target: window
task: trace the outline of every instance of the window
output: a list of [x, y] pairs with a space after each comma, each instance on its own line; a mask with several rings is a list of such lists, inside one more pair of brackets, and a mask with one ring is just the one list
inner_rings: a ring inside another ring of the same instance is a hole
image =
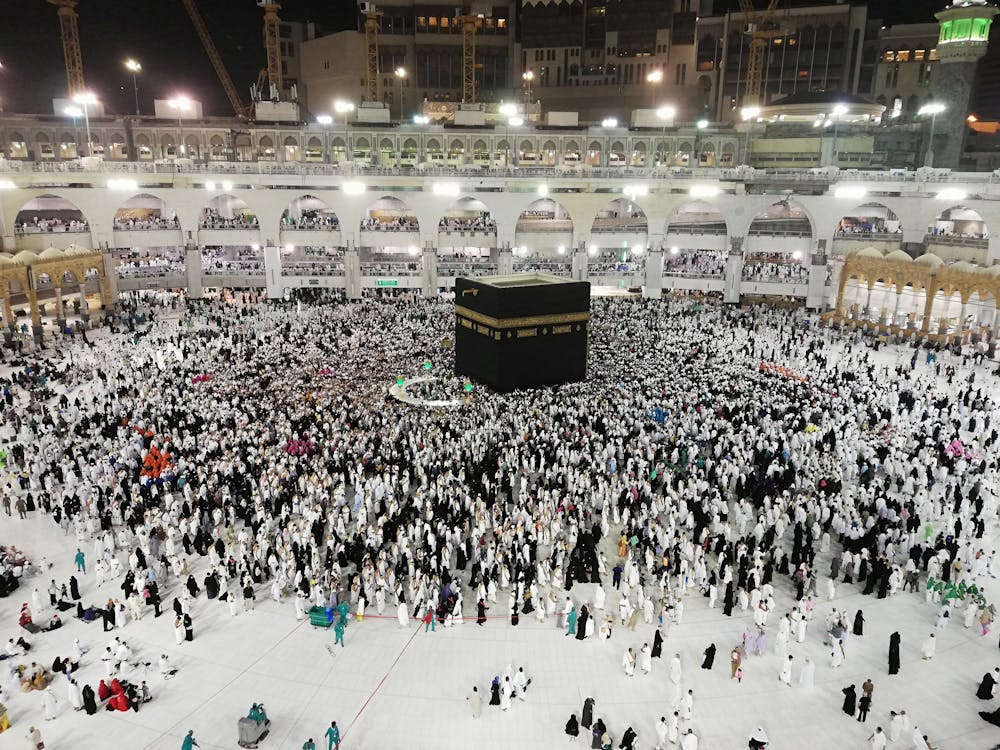
[[921, 49], [914, 50], [914, 61], [923, 61], [925, 58], [925, 50]]
[[440, 20], [440, 28], [448, 28], [450, 23], [450, 19], [447, 17], [441, 17]]
[[972, 23], [972, 19], [964, 18], [966, 19], [957, 19], [954, 21], [952, 38], [953, 41], [967, 40], [971, 37]]
[[416, 24], [418, 28], [427, 26], [427, 17], [422, 16], [418, 16], [416, 20]]
[[279, 27], [279, 34], [280, 38], [285, 39], [290, 39], [292, 35], [291, 30], [291, 26], [288, 24], [281, 24]]
[[900, 50], [897, 54], [896, 60], [899, 62], [909, 62], [910, 58], [910, 50]]
[[809, 74], [809, 70], [799, 70], [797, 74], [799, 78], [808, 78]]
[[433, 28], [436, 28], [438, 25], [438, 21], [437, 17], [432, 16], [428, 18], [428, 25]]
[[505, 18], [500, 18], [496, 20], [496, 24], [498, 29], [505, 29], [506, 27], [507, 22]]
[[793, 46], [797, 45], [797, 39], [794, 37], [790, 37], [787, 41], [788, 46]]
[[884, 62], [895, 62], [895, 52], [891, 50], [887, 50], [883, 53], [882, 60]]

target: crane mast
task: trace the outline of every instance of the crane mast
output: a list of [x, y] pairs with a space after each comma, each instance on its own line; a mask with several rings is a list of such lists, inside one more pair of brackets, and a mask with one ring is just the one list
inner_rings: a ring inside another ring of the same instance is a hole
[[747, 67], [746, 87], [743, 100], [743, 106], [758, 106], [763, 103], [761, 99], [763, 71], [766, 52], [771, 39], [782, 36], [783, 32], [774, 21], [775, 11], [779, 0], [768, 0], [768, 5], [761, 9], [755, 9], [753, 0], [739, 0], [740, 7], [746, 17], [746, 33], [750, 39]]
[[258, 2], [264, 13], [264, 34], [267, 59], [267, 73], [268, 81], [272, 89], [280, 98], [283, 85], [283, 75], [281, 63], [280, 40], [280, 19], [277, 12], [282, 8], [279, 4], [270, 2]]
[[248, 106], [243, 103], [214, 43], [194, 0], [181, 0], [204, 48], [221, 83], [228, 99], [236, 115], [241, 118], [249, 117], [252, 113], [252, 106]]
[[68, 91], [70, 98], [86, 90], [84, 79], [78, 28], [78, 16], [76, 12], [77, 0], [48, 0], [49, 3], [57, 7], [66, 70]]

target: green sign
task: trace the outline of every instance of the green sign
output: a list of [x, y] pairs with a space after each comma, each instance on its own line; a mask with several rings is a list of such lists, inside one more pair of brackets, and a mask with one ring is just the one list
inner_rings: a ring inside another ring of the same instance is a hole
[[376, 279], [376, 287], [397, 287], [399, 282], [398, 283], [398, 279]]

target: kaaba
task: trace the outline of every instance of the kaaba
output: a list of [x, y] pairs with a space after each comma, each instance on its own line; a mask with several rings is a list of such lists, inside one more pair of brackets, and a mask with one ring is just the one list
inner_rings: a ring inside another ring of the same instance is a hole
[[499, 392], [555, 385], [585, 380], [587, 375], [588, 341], [590, 314], [590, 282], [572, 281], [546, 274], [530, 273], [513, 275], [455, 279], [455, 372], [486, 385]]

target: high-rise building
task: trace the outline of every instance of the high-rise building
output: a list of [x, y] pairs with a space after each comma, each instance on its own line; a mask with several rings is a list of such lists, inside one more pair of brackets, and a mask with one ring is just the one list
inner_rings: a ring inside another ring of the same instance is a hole
[[[379, 100], [388, 105], [395, 119], [418, 111], [423, 101], [459, 101], [462, 95], [463, 37], [457, 18], [462, 14], [462, 2], [429, 3], [418, 0], [380, 0], [366, 5], [378, 11]], [[357, 102], [365, 98], [366, 44], [364, 33], [364, 16], [359, 7], [358, 30], [317, 36], [302, 43], [299, 64], [308, 108], [314, 112], [325, 112], [336, 98]], [[487, 3], [472, 3], [473, 14], [478, 16], [476, 39], [476, 88], [478, 101], [494, 101], [511, 94], [515, 62], [515, 0], [491, 0]]]
[[520, 74], [528, 73], [530, 80], [522, 80], [523, 96], [541, 100], [543, 109], [579, 111], [581, 119], [594, 121], [612, 115], [625, 120], [632, 109], [655, 108], [668, 103], [677, 109], [679, 118], [696, 117], [711, 107], [710, 88], [697, 72], [696, 31], [699, 16], [708, 16], [712, 10], [712, 0], [523, 0], [520, 25]]

